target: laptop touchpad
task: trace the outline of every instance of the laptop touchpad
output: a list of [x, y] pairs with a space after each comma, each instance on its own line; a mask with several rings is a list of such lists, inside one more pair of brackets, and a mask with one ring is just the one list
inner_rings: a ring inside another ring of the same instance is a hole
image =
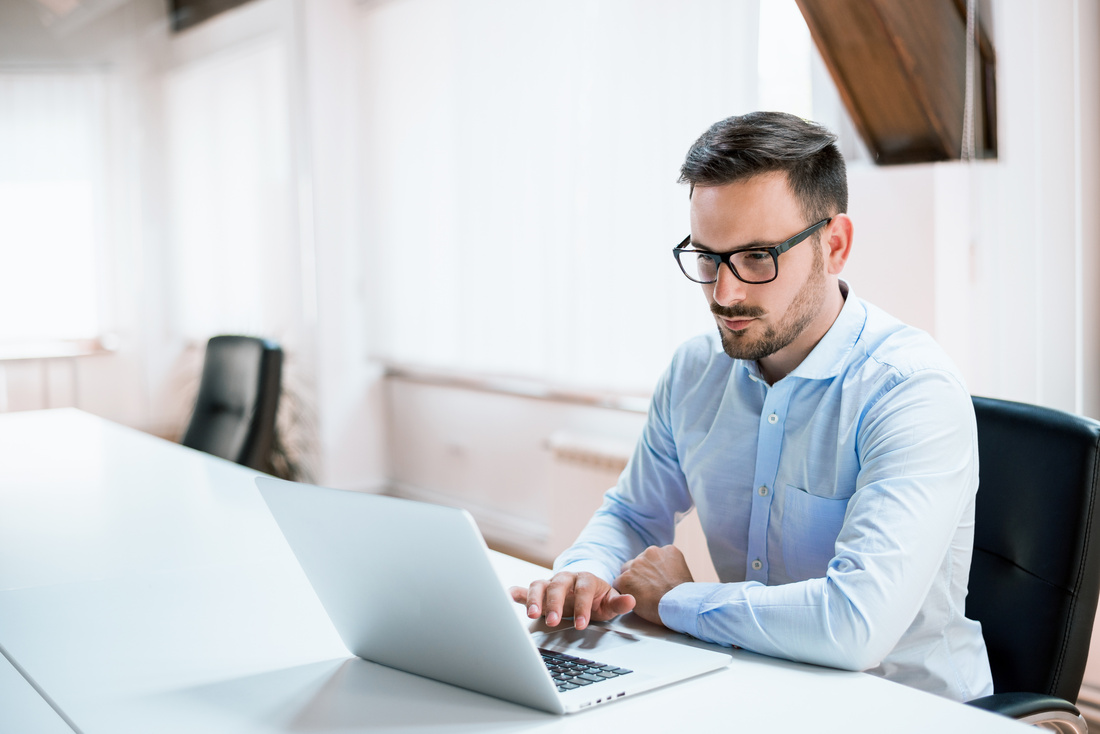
[[[532, 632], [532, 638], [538, 647], [577, 656], [598, 658], [600, 652], [612, 649], [639, 640], [632, 635], [593, 626], [581, 631], [571, 628], [545, 631], [539, 630]], [[539, 625], [545, 630], [545, 625]]]

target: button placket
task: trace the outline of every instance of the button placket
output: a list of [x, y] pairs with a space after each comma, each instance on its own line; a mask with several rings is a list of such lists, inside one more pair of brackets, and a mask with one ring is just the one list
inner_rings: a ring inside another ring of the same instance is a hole
[[753, 492], [746, 560], [746, 579], [766, 583], [769, 575], [767, 541], [772, 502], [775, 495], [772, 486], [778, 473], [784, 426], [783, 420], [790, 397], [790, 387], [786, 385], [768, 387], [758, 425], [758, 440]]

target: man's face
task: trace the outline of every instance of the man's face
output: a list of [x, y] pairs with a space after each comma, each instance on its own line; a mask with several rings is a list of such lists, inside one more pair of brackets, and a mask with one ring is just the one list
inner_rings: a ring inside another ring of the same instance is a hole
[[[719, 268], [718, 282], [702, 286], [717, 324], [724, 350], [730, 357], [749, 360], [761, 360], [784, 352], [801, 353], [795, 364], [808, 352], [824, 332], [812, 327], [822, 313], [828, 286], [822, 251], [816, 235], [779, 256], [777, 280], [763, 284], [746, 284], [737, 279], [725, 264]], [[691, 239], [695, 246], [715, 252], [724, 253], [751, 246], [776, 245], [809, 226], [782, 173], [768, 173], [728, 185], [694, 188], [691, 204]]]

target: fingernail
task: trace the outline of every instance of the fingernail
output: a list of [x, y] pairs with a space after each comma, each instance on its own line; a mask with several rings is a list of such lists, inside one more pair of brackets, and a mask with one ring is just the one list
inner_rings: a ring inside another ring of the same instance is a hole
[[575, 618], [575, 625], [576, 629], [581, 630], [579, 629], [584, 629], [587, 624], [586, 617], [580, 616]]
[[529, 617], [533, 618], [537, 617], [539, 613], [539, 609], [537, 605], [531, 604], [528, 609], [528, 613]]
[[558, 621], [558, 616], [556, 612], [552, 612], [546, 615], [546, 623], [551, 626], [556, 625]]

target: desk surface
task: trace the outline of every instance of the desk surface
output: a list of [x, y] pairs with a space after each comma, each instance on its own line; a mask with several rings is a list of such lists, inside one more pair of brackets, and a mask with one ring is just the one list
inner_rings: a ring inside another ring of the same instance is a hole
[[[837, 732], [1026, 731], [1017, 723], [867, 675], [781, 661], [738, 651], [727, 669], [575, 715], [556, 717], [350, 657], [338, 638], [252, 482], [254, 472], [70, 409], [0, 415], [0, 645], [15, 667], [0, 655], [0, 731], [68, 731], [61, 718], [24, 678], [29, 677], [83, 734], [141, 732], [271, 732], [582, 731], [615, 726], [649, 732], [711, 727], [744, 730]], [[503, 583], [525, 583], [546, 570], [499, 554], [495, 560]], [[688, 641], [627, 615], [615, 624], [647, 633]]]

